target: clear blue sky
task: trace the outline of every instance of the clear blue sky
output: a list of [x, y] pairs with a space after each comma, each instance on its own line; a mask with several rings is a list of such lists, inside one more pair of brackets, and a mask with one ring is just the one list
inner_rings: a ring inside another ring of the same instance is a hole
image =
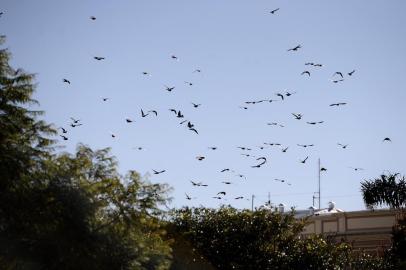
[[[1, 5], [0, 32], [7, 36], [7, 46], [13, 54], [12, 65], [37, 74], [38, 85], [36, 96], [46, 114], [45, 119], [59, 127], [67, 127], [69, 140], [59, 142], [71, 153], [80, 141], [94, 148], [111, 147], [119, 162], [121, 173], [133, 168], [154, 182], [165, 182], [174, 187], [172, 206], [199, 205], [215, 207], [221, 204], [250, 208], [251, 201], [233, 199], [238, 196], [249, 198], [255, 193], [255, 206], [263, 205], [270, 191], [272, 201], [303, 209], [312, 205], [312, 193], [317, 190], [318, 157], [327, 171], [322, 174], [322, 206], [332, 199], [344, 210], [364, 209], [360, 191], [360, 181], [377, 177], [386, 170], [405, 173], [406, 91], [405, 85], [406, 63], [406, 1], [363, 0], [355, 1], [248, 1], [244, 0], [202, 1], [181, 0], [165, 1], [136, 0], [108, 1], [2, 0]], [[274, 94], [287, 91], [297, 92], [283, 101], [250, 105], [248, 110], [241, 109], [245, 101], [265, 99], [281, 99]], [[243, 156], [237, 146], [251, 147], [251, 155], [267, 157], [268, 162], [260, 168], [250, 168], [258, 162]], [[199, 131], [198, 136], [181, 124], [169, 108], [180, 109]], [[277, 142], [289, 148], [285, 154], [278, 147], [257, 148], [265, 142]], [[158, 117], [141, 118], [140, 109], [158, 111]], [[69, 129], [70, 117], [80, 118], [84, 126]], [[344, 73], [344, 81], [336, 84], [331, 81], [336, 70]], [[191, 185], [189, 180], [200, 181], [210, 186], [198, 188]], [[224, 189], [227, 193], [224, 200], [211, 198]], [[304, 66], [305, 62], [322, 63], [322, 68]], [[303, 113], [303, 120], [295, 120], [290, 113]], [[285, 127], [268, 126], [267, 122], [281, 122]], [[286, 50], [299, 44], [303, 47], [296, 52]], [[305, 121], [325, 121], [319, 125], [308, 125]], [[316, 144], [311, 148], [301, 148], [295, 144]], [[224, 168], [234, 169], [236, 173], [219, 173]], [[329, 107], [335, 102], [347, 102], [345, 106]], [[275, 178], [286, 179], [291, 185], [274, 181]], [[166, 91], [164, 85], [177, 87], [170, 93]], [[299, 75], [305, 70], [311, 71], [311, 77]], [[167, 171], [153, 176], [152, 169]], [[382, 143], [384, 137], [390, 137], [393, 143]], [[364, 171], [354, 171], [348, 167], [363, 167]], [[94, 56], [106, 57], [105, 61], [95, 61]], [[192, 107], [191, 102], [203, 104], [198, 109]], [[126, 124], [125, 117], [133, 119], [136, 123]], [[342, 150], [336, 143], [350, 144]], [[71, 85], [62, 82], [63, 77], [71, 80]], [[198, 161], [195, 156], [205, 156], [206, 160]], [[232, 185], [225, 186], [221, 181], [232, 181]], [[357, 71], [350, 77], [346, 74], [354, 69]], [[306, 165], [298, 162], [307, 156]], [[118, 135], [114, 140], [110, 135], [110, 131]], [[209, 150], [210, 145], [218, 147], [216, 151]], [[101, 101], [102, 96], [110, 98], [107, 102]], [[280, 8], [273, 16], [268, 12]], [[194, 198], [186, 201], [185, 193]], [[143, 70], [149, 72], [151, 76], [142, 75]], [[142, 151], [132, 149], [139, 146], [144, 147]], [[239, 178], [236, 174], [244, 174], [246, 179]], [[184, 81], [193, 82], [193, 86], [186, 85]], [[179, 61], [170, 58], [173, 53]]]

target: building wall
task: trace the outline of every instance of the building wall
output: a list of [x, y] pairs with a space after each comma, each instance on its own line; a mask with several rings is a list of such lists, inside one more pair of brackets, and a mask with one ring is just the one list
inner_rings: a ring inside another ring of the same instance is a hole
[[304, 236], [312, 234], [323, 234], [331, 237], [337, 241], [346, 241], [352, 244], [355, 250], [362, 250], [368, 252], [382, 254], [382, 252], [390, 246], [391, 242], [391, 237], [392, 227], [397, 223], [397, 212], [393, 210], [364, 210], [366, 211], [345, 212], [309, 217], [307, 225], [302, 233]]

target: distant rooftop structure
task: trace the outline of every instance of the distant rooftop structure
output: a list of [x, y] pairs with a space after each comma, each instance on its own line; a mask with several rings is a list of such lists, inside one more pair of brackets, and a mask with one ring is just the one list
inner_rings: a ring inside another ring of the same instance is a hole
[[294, 214], [296, 218], [301, 218], [308, 217], [306, 225], [302, 234], [305, 237], [314, 234], [322, 234], [331, 237], [337, 242], [344, 241], [351, 244], [354, 249], [366, 252], [373, 254], [382, 255], [386, 249], [390, 247], [391, 243], [391, 237], [392, 227], [396, 224], [399, 217], [399, 212], [393, 209], [365, 210], [345, 212], [343, 210], [336, 208], [334, 203], [329, 203], [329, 207], [324, 209], [313, 209], [298, 211]]
[[345, 211], [344, 210], [337, 208], [336, 209], [335, 202], [331, 201], [328, 203], [328, 207], [326, 208], [317, 209], [312, 206], [310, 207], [306, 210], [295, 210], [295, 217], [297, 218], [301, 218], [310, 216], [314, 216], [329, 215], [337, 213], [342, 213]]

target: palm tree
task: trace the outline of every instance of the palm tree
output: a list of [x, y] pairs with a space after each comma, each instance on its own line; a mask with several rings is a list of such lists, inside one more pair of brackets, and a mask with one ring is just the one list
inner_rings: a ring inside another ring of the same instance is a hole
[[406, 205], [406, 181], [405, 176], [401, 177], [398, 173], [392, 174], [391, 173], [387, 175], [382, 175], [378, 178], [371, 180], [366, 180], [361, 183], [361, 190], [363, 194], [363, 200], [367, 206], [378, 206], [387, 205], [391, 208], [403, 210]]
[[398, 173], [393, 174], [389, 173], [388, 175], [381, 175], [380, 178], [361, 182], [361, 190], [363, 194], [363, 198], [366, 205], [372, 206], [377, 205], [387, 205], [392, 208], [400, 210], [398, 218], [398, 223], [393, 227], [392, 234], [392, 245], [389, 258], [395, 269], [406, 269], [406, 218], [404, 210], [406, 203], [406, 183], [405, 176], [400, 177]]

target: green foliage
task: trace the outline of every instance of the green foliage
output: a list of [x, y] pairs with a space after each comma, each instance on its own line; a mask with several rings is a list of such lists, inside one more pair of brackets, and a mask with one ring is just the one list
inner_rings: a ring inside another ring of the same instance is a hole
[[374, 256], [367, 254], [362, 253], [360, 254], [353, 254], [351, 257], [351, 262], [349, 270], [350, 269], [355, 269], [376, 270], [381, 270], [400, 269], [404, 269], [402, 268], [395, 268], [393, 264], [385, 258]]
[[393, 227], [392, 236], [392, 246], [388, 253], [389, 260], [399, 269], [406, 269], [406, 219], [403, 215], [403, 218], [399, 220], [397, 225]]
[[397, 174], [382, 175], [378, 178], [371, 180], [366, 180], [361, 183], [361, 190], [363, 194], [363, 198], [366, 205], [376, 206], [387, 205], [393, 208], [398, 209], [406, 207], [406, 181], [405, 176], [401, 177]]
[[167, 202], [168, 186], [159, 184], [152, 184], [142, 179], [134, 170], [122, 177], [117, 170], [117, 163], [108, 148], [96, 151], [80, 144], [74, 156], [66, 153], [57, 155], [53, 152], [54, 141], [48, 138], [56, 133], [54, 129], [43, 121], [36, 119], [44, 112], [31, 110], [32, 105], [38, 104], [31, 97], [35, 89], [33, 82], [34, 76], [21, 70], [15, 70], [9, 66], [9, 53], [4, 48], [0, 53], [0, 269], [168, 269], [170, 262], [170, 241], [165, 240], [165, 231], [160, 220], [163, 205]]
[[125, 177], [121, 177], [116, 170], [116, 161], [109, 153], [108, 149], [93, 151], [88, 147], [80, 145], [75, 156], [64, 154], [54, 159], [51, 163], [58, 179], [64, 179], [85, 191], [94, 208], [89, 225], [93, 233], [109, 236], [114, 236], [117, 243], [105, 251], [112, 253], [115, 249], [118, 253], [115, 257], [121, 265], [127, 265], [128, 269], [165, 269], [169, 266], [170, 252], [169, 243], [163, 240], [165, 232], [159, 219], [162, 213], [159, 206], [167, 202], [168, 185], [152, 184], [141, 179], [138, 173], [131, 171]]
[[185, 208], [174, 212], [173, 221], [178, 231], [188, 239], [196, 249], [196, 254], [201, 254], [219, 269], [344, 269], [357, 261], [352, 256], [350, 245], [344, 243], [334, 243], [319, 236], [304, 238], [300, 237], [300, 233], [305, 225], [305, 221], [295, 219], [293, 213], [283, 214], [262, 210], [252, 212], [247, 210], [239, 210], [229, 207], [223, 207], [217, 210], [204, 208]]
[[398, 220], [398, 224], [393, 227], [392, 236], [392, 246], [387, 255], [388, 260], [398, 269], [406, 269], [406, 219], [404, 215], [404, 209], [406, 205], [406, 180], [404, 176], [400, 177], [398, 173], [393, 174], [383, 175], [378, 178], [371, 180], [361, 182], [361, 190], [363, 194], [363, 198], [366, 205], [387, 205], [395, 209], [400, 210], [400, 214], [404, 217]]

